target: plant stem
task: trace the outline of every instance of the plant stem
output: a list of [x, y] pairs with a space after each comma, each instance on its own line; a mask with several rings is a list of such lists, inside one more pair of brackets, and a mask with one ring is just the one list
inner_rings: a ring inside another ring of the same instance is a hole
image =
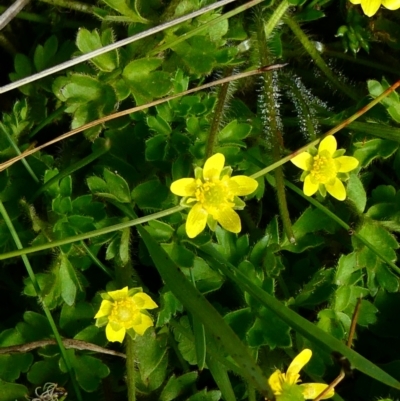
[[338, 58], [357, 64], [365, 66], [393, 74], [397, 76], [399, 75], [399, 70], [395, 68], [392, 68], [386, 65], [381, 64], [371, 61], [367, 59], [360, 58], [358, 54], [356, 58], [355, 56], [351, 56], [342, 52], [329, 49], [324, 46], [322, 52], [324, 54], [329, 57]]
[[282, 1], [265, 24], [264, 25], [264, 30], [265, 38], [268, 39], [272, 33], [274, 29], [280, 21], [290, 6], [287, 0], [282, 0]]
[[39, 0], [42, 2], [56, 6], [62, 7], [81, 12], [91, 14], [93, 14], [94, 6], [93, 6], [83, 3], [75, 1], [67, 0]]
[[153, 220], [155, 220], [180, 211], [184, 209], [182, 206], [176, 206], [169, 209], [146, 216], [100, 229], [59, 240], [53, 241], [49, 243], [21, 249], [2, 254], [0, 254], [0, 260], [22, 255], [28, 254], [39, 251], [49, 249], [79, 241], [92, 238], [93, 237], [117, 231]]
[[[82, 401], [80, 389], [76, 381], [72, 366], [71, 364], [54, 320], [49, 309], [41, 297], [41, 290], [27, 255], [22, 255], [22, 259], [31, 281], [34, 289], [52, 330], [71, 379], [76, 395], [79, 401]], [[19, 250], [23, 249], [23, 246], [8, 214], [1, 200], [0, 202], [0, 213], [4, 221], [7, 226], [16, 245]]]
[[[283, 147], [282, 124], [279, 113], [279, 105], [276, 100], [279, 96], [277, 85], [277, 75], [266, 73], [261, 77], [263, 78], [262, 91], [260, 106], [265, 109], [261, 112], [263, 119], [264, 130], [268, 133], [267, 140], [271, 142], [273, 160], [279, 160], [281, 157], [281, 148]], [[285, 233], [289, 240], [294, 243], [295, 239], [286, 200], [284, 181], [283, 168], [280, 166], [275, 169], [276, 188], [275, 186], [279, 210]], [[256, 20], [257, 30], [257, 35], [258, 47], [261, 65], [267, 65], [273, 62], [273, 58], [268, 50], [268, 46], [267, 37], [265, 33], [261, 10], [260, 9]], [[270, 23], [272, 17], [267, 23], [271, 30], [272, 23]], [[281, 4], [288, 5], [287, 0], [283, 0]], [[274, 18], [275, 26], [279, 19]]]
[[319, 53], [314, 44], [310, 41], [306, 35], [295, 20], [289, 16], [287, 14], [284, 19], [286, 24], [287, 24], [300, 42], [311, 57], [315, 63], [331, 82], [334, 86], [345, 94], [353, 100], [358, 101], [360, 98], [358, 94], [350, 87], [341, 82], [335, 75], [325, 62]]
[[125, 340], [126, 344], [126, 357], [127, 355], [126, 361], [127, 379], [126, 379], [128, 391], [128, 401], [136, 401], [136, 395], [135, 378], [136, 374], [135, 357], [135, 343], [133, 339], [128, 335], [127, 335]]
[[[20, 155], [22, 154], [17, 145], [15, 143], [13, 139], [9, 134], [3, 123], [0, 123], [0, 126], [7, 139], [11, 146], [19, 156]], [[24, 159], [23, 157], [22, 162], [27, 171], [34, 181], [38, 184], [40, 181], [34, 172], [25, 158]]]
[[[221, 85], [217, 98], [217, 103], [214, 112], [213, 118], [209, 132], [206, 145], [206, 149], [205, 158], [207, 159], [213, 155], [214, 151], [214, 147], [217, 139], [217, 135], [220, 127], [221, 121], [223, 117], [225, 104], [228, 98], [228, 94], [230, 83], [228, 82]], [[225, 76], [230, 76], [233, 70], [231, 67], [226, 70]]]

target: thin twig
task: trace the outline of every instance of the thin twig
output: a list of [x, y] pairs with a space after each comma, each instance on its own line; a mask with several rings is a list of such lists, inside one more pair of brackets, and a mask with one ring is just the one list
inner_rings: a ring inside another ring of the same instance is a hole
[[1, 164], [0, 165], [0, 171], [2, 171], [9, 167], [16, 162], [42, 149], [51, 145], [85, 130], [111, 120], [155, 106], [183, 96], [189, 94], [231, 81], [246, 77], [263, 73], [267, 71], [270, 71], [284, 67], [287, 64], [276, 64], [274, 65], [259, 68], [259, 69], [237, 74], [182, 92], [178, 94], [167, 97], [139, 106], [135, 107], [115, 113], [94, 121], [72, 130], [40, 146], [30, 149], [15, 157]]
[[[105, 354], [126, 358], [126, 354], [104, 348], [94, 344], [79, 340], [71, 339], [62, 339], [63, 344], [66, 349], [74, 349], [90, 351]], [[43, 340], [31, 342], [24, 344], [5, 347], [0, 347], [0, 355], [4, 354], [25, 353], [32, 351], [36, 349], [51, 345], [57, 345], [57, 341], [50, 339], [46, 340]]]
[[177, 25], [183, 22], [201, 15], [207, 12], [236, 1], [237, 0], [220, 0], [215, 3], [189, 14], [165, 23], [158, 26], [111, 44], [91, 52], [82, 55], [73, 59], [47, 69], [4, 86], [0, 88], [0, 94], [4, 93], [40, 79], [73, 66], [89, 60], [95, 57], [116, 49], [167, 29]]
[[16, 0], [8, 9], [1, 14], [0, 19], [0, 31], [24, 8], [29, 2], [31, 0]]

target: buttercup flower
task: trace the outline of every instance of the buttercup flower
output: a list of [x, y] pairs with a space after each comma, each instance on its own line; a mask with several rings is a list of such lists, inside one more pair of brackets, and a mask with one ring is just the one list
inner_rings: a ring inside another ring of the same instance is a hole
[[[277, 370], [269, 377], [268, 382], [275, 396], [279, 396], [290, 386], [299, 386], [305, 399], [314, 399], [325, 390], [328, 386], [327, 384], [319, 383], [314, 383], [296, 384], [300, 382], [299, 377], [300, 379], [299, 371], [310, 361], [313, 352], [309, 349], [305, 349], [293, 359], [285, 374], [278, 370]], [[334, 394], [334, 388], [321, 398], [326, 399], [332, 397]]]
[[117, 341], [122, 343], [127, 331], [134, 336], [134, 332], [142, 336], [149, 326], [153, 326], [153, 322], [151, 318], [144, 309], [153, 309], [158, 307], [151, 297], [144, 293], [141, 288], [133, 288], [128, 291], [128, 287], [124, 287], [123, 289], [109, 292], [101, 295], [103, 299], [99, 310], [95, 316], [97, 327], [101, 327], [107, 324], [106, 329], [106, 336], [108, 340], [113, 342]]
[[237, 233], [241, 232], [241, 222], [239, 216], [233, 209], [241, 210], [245, 207], [245, 203], [237, 197], [251, 194], [257, 188], [258, 184], [255, 179], [242, 175], [231, 177], [232, 170], [229, 166], [224, 168], [225, 158], [223, 154], [217, 153], [211, 157], [206, 161], [203, 169], [199, 167], [195, 169], [195, 178], [186, 178], [180, 179], [172, 183], [170, 189], [176, 195], [185, 197], [181, 200], [181, 205], [187, 207], [191, 207], [186, 223], [186, 231], [189, 238], [193, 238], [203, 231], [207, 223], [211, 230], [215, 230], [217, 223], [230, 232]]
[[369, 16], [370, 17], [376, 14], [381, 5], [390, 10], [396, 10], [400, 8], [400, 0], [351, 0], [349, 1], [353, 4], [361, 4], [362, 9], [365, 15]]
[[348, 180], [348, 173], [357, 167], [359, 163], [356, 158], [348, 156], [341, 156], [345, 153], [344, 149], [337, 150], [337, 143], [335, 137], [331, 135], [324, 138], [319, 145], [318, 151], [310, 149], [309, 152], [304, 152], [291, 159], [291, 162], [301, 169], [305, 170], [300, 178], [304, 183], [303, 190], [306, 196], [311, 196], [319, 190], [322, 196], [326, 196], [326, 191], [338, 200], [345, 200], [346, 196], [346, 190], [341, 180]]

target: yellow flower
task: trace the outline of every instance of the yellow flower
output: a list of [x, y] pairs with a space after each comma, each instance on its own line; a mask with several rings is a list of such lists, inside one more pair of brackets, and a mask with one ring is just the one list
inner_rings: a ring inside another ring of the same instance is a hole
[[351, 0], [349, 1], [353, 4], [361, 4], [362, 9], [365, 15], [369, 16], [370, 17], [376, 14], [381, 5], [390, 10], [396, 10], [400, 8], [400, 0]]
[[241, 231], [241, 224], [239, 216], [233, 209], [241, 210], [245, 207], [245, 203], [237, 197], [251, 194], [257, 188], [258, 184], [255, 179], [245, 176], [239, 176], [231, 177], [232, 170], [229, 166], [224, 168], [225, 158], [223, 154], [217, 153], [208, 159], [205, 163], [203, 169], [199, 167], [195, 169], [195, 178], [185, 178], [172, 182], [170, 189], [176, 195], [185, 197], [181, 200], [181, 205], [187, 207], [191, 207], [186, 223], [186, 231], [189, 238], [193, 238], [203, 231], [207, 223], [213, 231], [218, 223], [229, 232], [238, 233]]
[[[288, 386], [299, 386], [305, 399], [314, 399], [325, 390], [328, 386], [327, 384], [319, 383], [312, 383], [298, 384], [300, 376], [299, 373], [302, 368], [308, 363], [312, 355], [312, 351], [309, 349], [305, 349], [293, 359], [285, 374], [278, 370], [277, 370], [269, 377], [268, 382], [275, 396], [278, 396], [282, 394]], [[332, 389], [325, 395], [324, 395], [322, 399], [326, 399], [332, 397], [334, 394], [334, 389]]]
[[319, 190], [322, 196], [326, 196], [326, 191], [338, 200], [345, 200], [346, 196], [346, 190], [341, 180], [348, 180], [348, 173], [357, 167], [359, 163], [356, 158], [348, 156], [341, 156], [345, 153], [344, 149], [337, 150], [337, 143], [334, 136], [328, 136], [321, 141], [317, 153], [315, 150], [314, 155], [308, 152], [304, 152], [291, 159], [292, 163], [305, 171], [302, 175], [301, 179], [304, 183], [303, 190], [306, 196], [311, 196]]
[[107, 324], [106, 329], [106, 336], [108, 340], [113, 342], [117, 341], [122, 343], [127, 331], [134, 336], [134, 332], [142, 336], [149, 326], [153, 326], [153, 322], [150, 316], [143, 310], [157, 308], [158, 306], [148, 294], [143, 293], [141, 288], [134, 288], [128, 291], [128, 286], [123, 289], [102, 294], [103, 300], [99, 310], [95, 316], [97, 327], [101, 327]]

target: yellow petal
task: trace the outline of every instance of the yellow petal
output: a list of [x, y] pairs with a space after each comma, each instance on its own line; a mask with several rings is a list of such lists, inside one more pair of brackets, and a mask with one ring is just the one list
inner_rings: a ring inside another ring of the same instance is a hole
[[186, 223], [186, 232], [189, 238], [193, 238], [203, 231], [206, 225], [208, 212], [202, 208], [201, 204], [198, 203], [192, 207], [188, 215]]
[[353, 4], [361, 4], [361, 0], [351, 0], [349, 1]]
[[132, 327], [136, 333], [140, 334], [138, 335], [143, 335], [146, 330], [150, 327], [153, 326], [153, 322], [151, 318], [149, 316], [140, 313], [140, 317], [141, 317], [140, 321], [138, 324], [134, 324]]
[[358, 166], [359, 162], [356, 158], [349, 156], [340, 156], [342, 157], [335, 158], [334, 161], [336, 165], [337, 171], [338, 172], [348, 172], [353, 170]]
[[[308, 383], [299, 385], [302, 389], [302, 392], [305, 399], [313, 399], [315, 398], [325, 390], [328, 386], [327, 384], [317, 383]], [[334, 389], [331, 389], [327, 394], [322, 397], [322, 399], [326, 399], [331, 398], [334, 394]]]
[[291, 384], [295, 384], [297, 381], [299, 377], [299, 373], [302, 368], [308, 363], [311, 358], [313, 352], [309, 349], [305, 349], [299, 353], [293, 360], [289, 366], [286, 373], [286, 381]]
[[228, 182], [229, 187], [236, 196], [241, 196], [248, 195], [252, 193], [256, 190], [258, 186], [258, 182], [254, 179], [246, 176], [241, 175], [243, 176], [235, 176], [230, 178]]
[[269, 387], [270, 385], [272, 392], [275, 394], [273, 395], [277, 395], [281, 394], [282, 390], [282, 383], [284, 380], [282, 373], [280, 370], [276, 370], [269, 378], [268, 381]]
[[93, 317], [96, 319], [101, 317], [108, 316], [111, 312], [113, 308], [113, 303], [107, 300], [103, 300], [101, 304], [100, 308], [96, 315]]
[[224, 228], [228, 231], [235, 233], [239, 233], [241, 230], [241, 223], [239, 215], [231, 208], [229, 207], [222, 208], [224, 209], [218, 211], [216, 215], [213, 216], [223, 228]]
[[109, 292], [107, 293], [112, 299], [116, 301], [126, 299], [128, 296], [128, 288], [127, 286], [123, 288], [124, 289]]
[[225, 159], [224, 155], [220, 153], [218, 153], [212, 156], [205, 162], [203, 170], [203, 175], [204, 179], [210, 179], [208, 180], [219, 179], [223, 166], [224, 168]]
[[134, 294], [132, 298], [138, 309], [153, 309], [158, 307], [158, 305], [154, 302], [150, 296], [142, 292], [141, 292]]
[[342, 201], [346, 199], [346, 191], [344, 186], [342, 182], [337, 178], [336, 178], [333, 183], [334, 184], [325, 184], [326, 189], [328, 193], [338, 200]]
[[335, 137], [332, 135], [328, 135], [330, 136], [325, 137], [320, 143], [318, 150], [318, 154], [319, 153], [324, 150], [328, 151], [331, 155], [336, 151], [337, 147], [337, 143]]
[[173, 182], [170, 187], [171, 192], [179, 196], [190, 196], [194, 195], [196, 188], [196, 182], [194, 178], [184, 178]]
[[118, 330], [114, 330], [114, 329], [110, 323], [106, 326], [106, 336], [109, 341], [113, 342], [117, 342], [117, 341], [122, 343], [126, 333], [126, 329], [123, 327], [122, 327]]
[[390, 10], [396, 10], [400, 8], [400, 0], [382, 0], [382, 3], [384, 7]]
[[376, 14], [376, 13], [380, 7], [381, 3], [381, 0], [362, 0], [361, 5], [364, 14], [370, 17]]
[[313, 156], [307, 152], [303, 152], [291, 159], [291, 162], [297, 166], [299, 168], [306, 171], [310, 171], [312, 167], [313, 161]]
[[307, 175], [304, 181], [303, 191], [305, 195], [310, 196], [311, 196], [316, 193], [319, 187], [319, 184], [314, 182], [313, 182], [311, 174], [310, 174], [308, 175]]

